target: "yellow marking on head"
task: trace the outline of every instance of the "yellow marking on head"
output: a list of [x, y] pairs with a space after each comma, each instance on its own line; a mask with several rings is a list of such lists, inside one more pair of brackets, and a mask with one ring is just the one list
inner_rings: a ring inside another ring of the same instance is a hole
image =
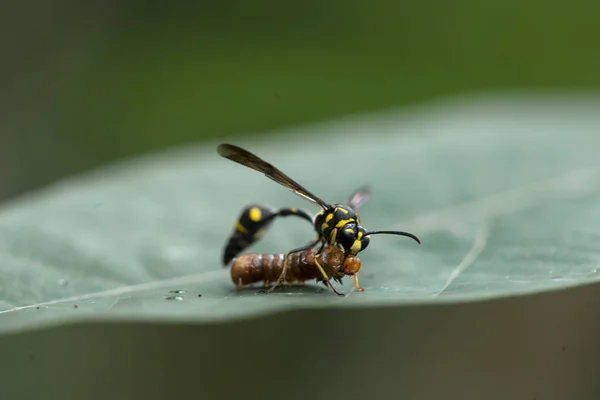
[[247, 233], [247, 231], [245, 227], [243, 227], [239, 221], [236, 221], [235, 224], [235, 229], [240, 232], [243, 233]]
[[249, 214], [251, 221], [256, 222], [260, 221], [262, 214], [260, 209], [256, 207], [254, 207], [250, 209]]
[[353, 233], [354, 231], [350, 228], [344, 230], [349, 233]]
[[363, 233], [364, 232], [359, 231], [357, 237], [358, 240], [362, 239]]
[[354, 219], [347, 219], [345, 220], [341, 220], [337, 223], [335, 227], [337, 228], [341, 228], [347, 224], [354, 221]]
[[337, 237], [337, 233], [338, 229], [333, 229], [331, 232], [330, 236], [330, 240], [329, 241], [330, 245], [334, 245], [335, 242]]
[[334, 211], [339, 211], [343, 213], [348, 214], [348, 210], [342, 208], [336, 207]]
[[362, 245], [360, 241], [361, 240], [355, 240], [353, 244], [350, 249], [352, 254], [357, 254], [361, 249]]
[[331, 220], [333, 217], [334, 216], [333, 213], [330, 213], [330, 215], [329, 213], [325, 219], [325, 223], [326, 222], [332, 221]]

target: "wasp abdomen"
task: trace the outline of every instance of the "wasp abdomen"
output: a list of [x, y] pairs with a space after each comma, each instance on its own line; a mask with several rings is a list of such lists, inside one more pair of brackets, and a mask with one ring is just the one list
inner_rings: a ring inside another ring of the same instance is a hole
[[223, 253], [223, 264], [226, 265], [238, 254], [251, 245], [260, 238], [262, 234], [270, 225], [276, 212], [268, 207], [257, 205], [248, 205], [242, 210], [235, 224], [233, 232], [228, 241]]
[[262, 236], [269, 228], [275, 217], [297, 216], [308, 221], [312, 224], [312, 218], [308, 213], [300, 209], [294, 208], [282, 208], [278, 210], [266, 206], [256, 205], [249, 205], [244, 207], [235, 223], [234, 229], [226, 244], [223, 254], [222, 262], [226, 266], [235, 257], [262, 237]]

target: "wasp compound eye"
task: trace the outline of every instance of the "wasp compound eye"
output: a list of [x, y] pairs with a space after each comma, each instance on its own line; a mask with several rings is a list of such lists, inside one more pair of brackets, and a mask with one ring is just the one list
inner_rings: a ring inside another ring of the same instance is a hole
[[361, 251], [365, 249], [369, 245], [370, 241], [370, 238], [368, 237], [363, 237], [361, 240]]
[[361, 267], [361, 262], [359, 258], [354, 256], [348, 256], [344, 261], [343, 267], [344, 269], [345, 274], [349, 275], [353, 275], [357, 274]]
[[339, 239], [338, 239], [342, 246], [345, 250], [350, 250], [352, 247], [354, 243], [356, 236], [354, 230], [350, 228], [348, 228], [340, 231], [339, 235]]

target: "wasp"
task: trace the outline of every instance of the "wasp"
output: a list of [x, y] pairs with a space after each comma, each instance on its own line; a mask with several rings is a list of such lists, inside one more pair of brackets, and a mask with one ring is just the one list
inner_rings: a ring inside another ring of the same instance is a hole
[[267, 177], [302, 197], [320, 206], [321, 210], [313, 217], [305, 211], [297, 208], [289, 208], [275, 209], [259, 205], [251, 205], [244, 208], [235, 224], [234, 230], [225, 247], [223, 257], [223, 262], [225, 266], [238, 254], [257, 240], [261, 238], [275, 218], [282, 216], [296, 216], [311, 222], [317, 234], [317, 238], [306, 245], [294, 249], [288, 252], [284, 260], [279, 277], [275, 283], [267, 292], [274, 290], [286, 277], [288, 256], [321, 245], [314, 255], [314, 263], [321, 275], [326, 285], [338, 295], [343, 295], [333, 287], [327, 274], [319, 262], [326, 245], [342, 249], [345, 258], [354, 257], [369, 246], [370, 236], [377, 234], [388, 234], [405, 236], [411, 238], [420, 244], [420, 238], [409, 232], [384, 230], [376, 231], [368, 231], [361, 225], [358, 210], [369, 198], [370, 192], [367, 187], [363, 187], [354, 192], [347, 203], [337, 203], [329, 204], [309, 191], [304, 187], [271, 164], [252, 153], [240, 147], [230, 144], [221, 144], [216, 148], [220, 156], [262, 173]]
[[[326, 246], [319, 258], [319, 263], [326, 275], [326, 280], [322, 275], [315, 262], [317, 250], [316, 246], [290, 255], [287, 264], [287, 272], [283, 281], [288, 284], [299, 283], [314, 279], [327, 285], [326, 281], [333, 279], [342, 284], [343, 276], [354, 276], [354, 287], [359, 291], [365, 290], [359, 286], [357, 275], [361, 265], [360, 259], [355, 256], [345, 257], [344, 251], [337, 247]], [[271, 282], [276, 282], [281, 274], [287, 254], [282, 253], [276, 254], [249, 253], [238, 256], [234, 260], [230, 271], [232, 281], [238, 290], [244, 286], [260, 282], [267, 288]]]

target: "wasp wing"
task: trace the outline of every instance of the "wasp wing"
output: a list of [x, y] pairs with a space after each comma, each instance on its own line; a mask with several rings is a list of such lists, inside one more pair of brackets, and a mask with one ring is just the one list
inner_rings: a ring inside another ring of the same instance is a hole
[[358, 189], [351, 195], [349, 200], [347, 204], [356, 211], [369, 199], [370, 195], [370, 189], [365, 186]]
[[298, 183], [271, 164], [260, 158], [252, 153], [237, 146], [229, 144], [220, 144], [217, 149], [218, 153], [223, 157], [260, 172], [264, 173], [264, 175], [299, 195], [319, 205], [325, 209], [329, 208], [329, 205], [321, 199], [310, 192]]

